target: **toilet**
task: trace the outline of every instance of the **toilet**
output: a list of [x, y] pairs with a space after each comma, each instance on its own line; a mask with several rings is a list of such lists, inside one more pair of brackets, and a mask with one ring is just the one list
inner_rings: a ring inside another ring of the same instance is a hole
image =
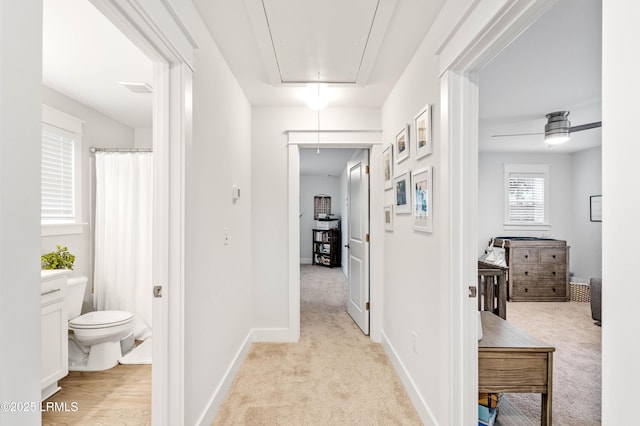
[[133, 314], [125, 311], [95, 311], [80, 315], [88, 277], [70, 277], [67, 282], [67, 292], [65, 300], [68, 316], [69, 342], [69, 371], [100, 371], [109, 369], [118, 364], [118, 359], [122, 356], [121, 341], [130, 337], [133, 329]]

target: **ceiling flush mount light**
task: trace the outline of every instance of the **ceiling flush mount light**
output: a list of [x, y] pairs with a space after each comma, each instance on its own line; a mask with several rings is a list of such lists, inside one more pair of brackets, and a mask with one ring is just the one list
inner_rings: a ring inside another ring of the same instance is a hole
[[143, 82], [120, 81], [119, 84], [127, 88], [135, 93], [152, 93], [153, 91], [152, 87], [149, 83]]
[[558, 112], [553, 112], [546, 115], [547, 123], [545, 126], [545, 143], [548, 145], [555, 145], [567, 142], [570, 138], [571, 123], [568, 119], [569, 111], [556, 111]]
[[327, 89], [327, 85], [322, 83], [307, 83], [307, 106], [314, 110], [324, 109], [328, 104]]

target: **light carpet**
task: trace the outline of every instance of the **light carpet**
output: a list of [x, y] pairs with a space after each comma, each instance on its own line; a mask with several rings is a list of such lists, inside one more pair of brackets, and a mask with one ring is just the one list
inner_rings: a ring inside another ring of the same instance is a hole
[[421, 421], [388, 359], [381, 345], [373, 343], [354, 323], [346, 312], [346, 281], [340, 269], [320, 266], [302, 265], [301, 270], [301, 337], [299, 342], [294, 344], [260, 343], [253, 344], [213, 424], [218, 425], [421, 425]]
[[[548, 343], [556, 347], [553, 360], [553, 398], [552, 413], [554, 425], [571, 426], [588, 426], [601, 424], [601, 327], [595, 325], [591, 318], [590, 303], [570, 301], [572, 302], [517, 302], [509, 303], [507, 309], [507, 319], [522, 329]], [[538, 394], [505, 394], [508, 401], [535, 424], [540, 424], [540, 407], [541, 399]], [[523, 423], [516, 418], [511, 419], [499, 413], [498, 419], [502, 426], [519, 425]]]

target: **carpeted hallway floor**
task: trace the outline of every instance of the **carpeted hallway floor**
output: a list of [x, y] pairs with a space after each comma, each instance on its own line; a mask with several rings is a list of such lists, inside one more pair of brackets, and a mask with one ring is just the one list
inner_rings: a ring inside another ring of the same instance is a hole
[[360, 330], [346, 313], [346, 282], [340, 268], [305, 265], [301, 267], [301, 337], [298, 344], [257, 343], [253, 345], [234, 382], [213, 424], [220, 425], [417, 425], [422, 424], [400, 381], [397, 377], [381, 345], [373, 343]]

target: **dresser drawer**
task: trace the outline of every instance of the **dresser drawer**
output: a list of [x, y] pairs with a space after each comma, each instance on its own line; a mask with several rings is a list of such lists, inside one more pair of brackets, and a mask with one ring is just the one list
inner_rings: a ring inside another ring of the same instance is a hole
[[536, 282], [519, 283], [513, 286], [513, 297], [516, 298], [562, 298], [566, 297], [566, 286], [564, 282], [558, 281], [540, 281]]
[[540, 263], [557, 264], [566, 264], [566, 250], [562, 249], [545, 249], [540, 251]]
[[513, 265], [531, 263], [539, 263], [539, 258], [540, 254], [539, 249], [535, 248], [515, 248], [511, 250], [510, 257], [510, 265], [509, 266]]
[[564, 281], [566, 280], [566, 264], [550, 264], [546, 265], [540, 264], [515, 264], [510, 271], [510, 279], [517, 280], [554, 280], [556, 279]]

